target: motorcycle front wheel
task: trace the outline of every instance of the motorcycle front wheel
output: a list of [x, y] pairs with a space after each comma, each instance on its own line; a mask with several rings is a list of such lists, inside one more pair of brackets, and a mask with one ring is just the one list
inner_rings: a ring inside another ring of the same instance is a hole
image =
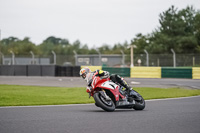
[[115, 109], [115, 105], [113, 101], [112, 100], [108, 100], [101, 95], [101, 93], [97, 92], [96, 92], [93, 97], [94, 97], [94, 99], [96, 103], [96, 106], [97, 104], [99, 108], [100, 107], [104, 110], [110, 112], [114, 111]]

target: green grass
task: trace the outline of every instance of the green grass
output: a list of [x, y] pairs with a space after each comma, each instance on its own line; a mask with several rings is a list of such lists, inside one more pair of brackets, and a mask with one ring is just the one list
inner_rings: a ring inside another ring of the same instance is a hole
[[[72, 104], [77, 104], [92, 103], [94, 102], [93, 98], [88, 99], [88, 94], [86, 93], [85, 88], [75, 88], [55, 87], [49, 87], [31, 86], [11, 85], [0, 85], [0, 106], [18, 106], [39, 105], [51, 105]], [[179, 89], [177, 88], [164, 89], [156, 88], [136, 88], [138, 89], [134, 89], [139, 92], [145, 99], [155, 99], [166, 98], [183, 97], [200, 95], [200, 90]]]

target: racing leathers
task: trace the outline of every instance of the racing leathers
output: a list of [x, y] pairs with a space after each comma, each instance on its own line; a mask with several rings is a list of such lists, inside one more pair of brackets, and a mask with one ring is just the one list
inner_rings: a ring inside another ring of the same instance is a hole
[[108, 78], [110, 75], [110, 80], [114, 82], [115, 83], [119, 84], [124, 87], [126, 88], [126, 92], [127, 92], [129, 96], [131, 90], [133, 89], [128, 85], [124, 79], [125, 78], [121, 78], [119, 75], [115, 74], [109, 75], [109, 72], [101, 70], [96, 70], [96, 71], [89, 73], [86, 75], [86, 80], [88, 84], [87, 89], [86, 87], [86, 92], [90, 93], [92, 89], [91, 82], [92, 84], [92, 77], [95, 73], [95, 76], [98, 76], [102, 78]]

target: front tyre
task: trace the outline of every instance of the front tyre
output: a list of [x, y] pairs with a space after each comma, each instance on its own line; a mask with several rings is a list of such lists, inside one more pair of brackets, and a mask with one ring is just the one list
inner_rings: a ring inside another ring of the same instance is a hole
[[115, 109], [115, 105], [113, 101], [112, 100], [108, 100], [102, 96], [102, 94], [98, 92], [96, 92], [93, 97], [94, 97], [94, 99], [96, 103], [98, 106], [99, 107], [100, 107], [104, 110], [110, 112], [114, 111]]

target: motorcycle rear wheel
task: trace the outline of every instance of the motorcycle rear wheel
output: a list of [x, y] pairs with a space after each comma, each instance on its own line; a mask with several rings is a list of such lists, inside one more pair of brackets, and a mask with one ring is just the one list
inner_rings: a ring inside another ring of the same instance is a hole
[[134, 92], [138, 94], [136, 95], [142, 99], [138, 100], [136, 98], [135, 102], [135, 106], [134, 104], [133, 109], [138, 110], [143, 110], [145, 107], [145, 100], [143, 98], [138, 92], [134, 91]]
[[94, 97], [94, 99], [97, 105], [101, 108], [106, 111], [111, 112], [115, 110], [115, 105], [113, 101], [111, 100], [109, 100], [109, 101], [104, 98], [101, 94], [102, 93], [96, 92], [93, 97]]

